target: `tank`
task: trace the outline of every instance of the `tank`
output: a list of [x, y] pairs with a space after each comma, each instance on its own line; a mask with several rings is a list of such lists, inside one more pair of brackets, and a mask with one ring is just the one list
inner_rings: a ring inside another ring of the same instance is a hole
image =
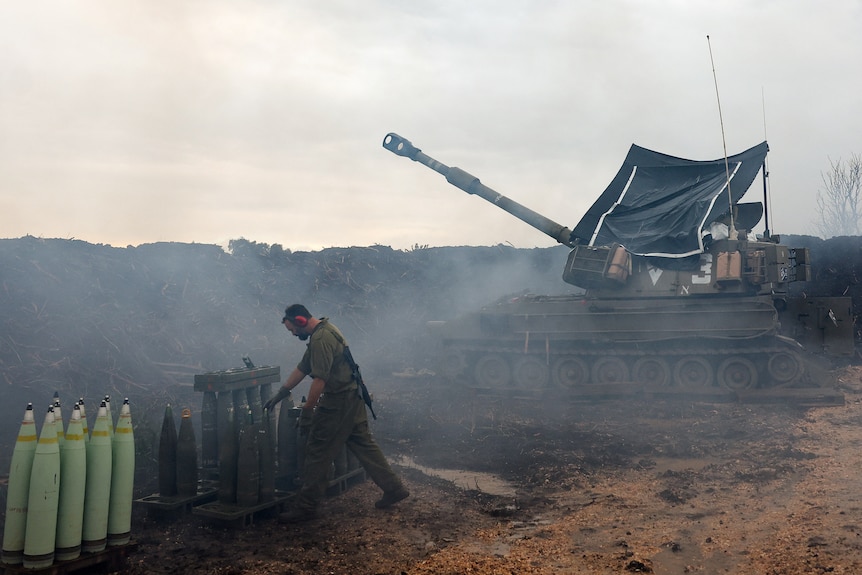
[[767, 229], [760, 235], [750, 230], [765, 216], [764, 203], [739, 203], [759, 172], [765, 172], [766, 142], [730, 158], [706, 162], [681, 159], [633, 146], [617, 176], [574, 229], [570, 229], [496, 192], [464, 170], [441, 163], [393, 132], [384, 137], [383, 148], [433, 169], [457, 188], [482, 198], [570, 248], [561, 279], [572, 286], [565, 295], [523, 295], [508, 297], [450, 321], [431, 323], [440, 347], [438, 374], [474, 390], [531, 395], [562, 391], [586, 397], [610, 397], [634, 393], [736, 400], [786, 400], [815, 404], [843, 403], [843, 396], [834, 390], [829, 359], [854, 354], [852, 303], [849, 297], [818, 298], [790, 297], [788, 285], [812, 279], [809, 249], [787, 247]]

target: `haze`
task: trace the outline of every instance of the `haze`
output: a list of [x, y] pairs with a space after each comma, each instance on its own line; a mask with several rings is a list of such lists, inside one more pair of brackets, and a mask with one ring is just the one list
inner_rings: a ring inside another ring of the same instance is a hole
[[[814, 234], [815, 198], [830, 161], [859, 153], [862, 117], [859, 113], [862, 5], [852, 0], [828, 2], [493, 1], [412, 3], [387, 0], [292, 2], [8, 2], [0, 6], [0, 219], [2, 237], [60, 237], [121, 246], [162, 241], [221, 243], [240, 237], [296, 250], [340, 246], [488, 245], [549, 246], [555, 242], [497, 209], [448, 185], [440, 175], [381, 148], [384, 134], [395, 131], [441, 162], [466, 169], [500, 192], [572, 228], [612, 178], [632, 143], [690, 159], [716, 159], [724, 154], [710, 51], [712, 47], [728, 153], [736, 153], [767, 139], [770, 144], [771, 230], [782, 234]], [[759, 177], [745, 200], [761, 199]]]

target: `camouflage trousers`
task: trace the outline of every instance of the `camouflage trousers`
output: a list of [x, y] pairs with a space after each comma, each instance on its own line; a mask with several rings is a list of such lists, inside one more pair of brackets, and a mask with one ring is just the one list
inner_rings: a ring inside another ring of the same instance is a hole
[[356, 390], [335, 394], [324, 394], [319, 401], [312, 420], [307, 439], [302, 476], [302, 486], [298, 494], [296, 506], [303, 509], [315, 509], [325, 494], [331, 465], [344, 444], [353, 453], [373, 481], [385, 492], [395, 491], [403, 487], [401, 480], [394, 472], [370, 432], [365, 405]]

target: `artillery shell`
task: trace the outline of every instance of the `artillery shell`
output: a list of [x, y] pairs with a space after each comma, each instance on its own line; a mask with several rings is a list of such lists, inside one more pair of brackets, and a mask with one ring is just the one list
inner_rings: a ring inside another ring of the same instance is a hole
[[[238, 449], [236, 427], [232, 402], [228, 407], [226, 414], [226, 422], [219, 439], [219, 480], [218, 499], [221, 504], [231, 504], [236, 502], [237, 460], [237, 453]], [[222, 392], [218, 395], [220, 400]]]
[[261, 398], [260, 391], [257, 386], [246, 387], [246, 393], [247, 401], [255, 423], [260, 423], [262, 419], [263, 409], [263, 405], [261, 402]]
[[135, 465], [135, 448], [132, 421], [129, 400], [125, 398], [119, 415], [112, 446], [112, 472], [107, 529], [107, 546], [126, 545], [130, 540], [132, 506]]
[[285, 488], [290, 489], [294, 487], [294, 480], [298, 471], [297, 431], [296, 426], [299, 409], [292, 406], [282, 405], [280, 409], [277, 432], [278, 436], [277, 447], [278, 469], [277, 475], [279, 484]]
[[236, 499], [238, 505], [248, 507], [256, 505], [259, 501], [260, 479], [260, 467], [259, 424], [254, 422], [252, 412], [247, 410], [246, 424], [240, 432], [238, 447], [237, 464]]
[[215, 392], [207, 391], [203, 396], [201, 415], [201, 428], [202, 432], [201, 455], [201, 464], [204, 469], [210, 469], [217, 468], [218, 464], [218, 414], [217, 397]]
[[54, 562], [60, 480], [60, 453], [52, 404], [47, 412], [36, 449], [31, 473], [23, 561], [23, 567], [31, 569], [41, 569], [49, 566]]
[[233, 390], [233, 402], [235, 413], [235, 417], [237, 440], [242, 429], [248, 424], [247, 419], [245, 416], [249, 410], [249, 406], [247, 396], [245, 389]]
[[218, 447], [218, 458], [220, 459], [222, 450], [221, 443], [223, 439], [224, 432], [229, 426], [229, 419], [233, 410], [233, 396], [232, 391], [219, 391], [217, 394], [217, 430], [216, 428]]
[[20, 427], [12, 456], [8, 483], [4, 531], [2, 549], [2, 563], [12, 565], [22, 564], [23, 557], [28, 506], [29, 491], [32, 467], [38, 440], [32, 404], [28, 404]]
[[274, 498], [275, 490], [275, 461], [274, 438], [272, 431], [273, 427], [271, 418], [266, 413], [259, 426], [260, 474], [260, 483], [259, 498], [261, 502], [266, 502], [270, 501]]
[[191, 409], [183, 408], [177, 444], [177, 495], [184, 497], [192, 497], [197, 494], [198, 474], [197, 444], [191, 417]]
[[65, 437], [65, 442], [60, 445], [60, 466], [62, 479], [60, 486], [57, 520], [55, 559], [59, 561], [75, 559], [80, 555], [81, 545], [86, 478], [86, 453], [80, 407], [77, 403], [73, 409]]
[[177, 495], [177, 432], [170, 403], [166, 407], [161, 431], [158, 456], [159, 468], [158, 478], [159, 492], [162, 497], [171, 497]]
[[87, 469], [82, 536], [82, 552], [93, 553], [105, 550], [107, 542], [107, 527], [112, 467], [112, 444], [106, 402], [102, 401], [95, 421], [87, 454]]

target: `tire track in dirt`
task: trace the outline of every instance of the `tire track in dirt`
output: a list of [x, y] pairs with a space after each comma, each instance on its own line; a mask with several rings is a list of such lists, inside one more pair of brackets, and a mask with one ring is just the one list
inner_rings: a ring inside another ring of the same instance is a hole
[[786, 513], [772, 540], [751, 553], [752, 572], [788, 575], [816, 573], [856, 574], [862, 571], [862, 456], [862, 368], [852, 368], [843, 377], [843, 390], [848, 398], [844, 407], [811, 409], [804, 421], [797, 423], [802, 440], [799, 447], [817, 456], [810, 463], [810, 468], [786, 501]]
[[[719, 406], [709, 419], [702, 412], [667, 423], [667, 439], [644, 442], [659, 452], [671, 446], [675, 451], [672, 457], [647, 458], [632, 467], [588, 473], [571, 470], [570, 489], [529, 489], [521, 495], [539, 503], [526, 503], [516, 518], [482, 530], [420, 562], [410, 573], [456, 573], [467, 564], [473, 573], [597, 573], [620, 572], [766, 574], [862, 573], [862, 479], [857, 471], [862, 468], [862, 386], [857, 368], [848, 368], [843, 385], [848, 398], [847, 405], [796, 412], [762, 406]], [[680, 458], [680, 452], [702, 453], [700, 457]], [[722, 436], [721, 425], [739, 428]]]

